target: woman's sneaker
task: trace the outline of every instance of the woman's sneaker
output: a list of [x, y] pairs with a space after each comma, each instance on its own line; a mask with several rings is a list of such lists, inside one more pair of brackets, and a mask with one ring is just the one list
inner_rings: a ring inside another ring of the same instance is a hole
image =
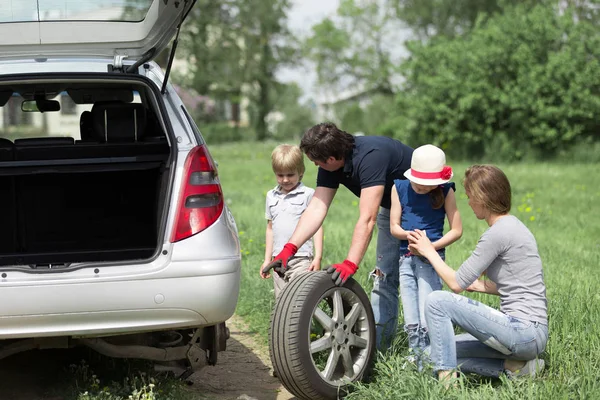
[[543, 370], [545, 366], [545, 363], [543, 359], [534, 359], [526, 362], [525, 366], [518, 370], [514, 371], [506, 370], [506, 373], [509, 379], [515, 379], [523, 377], [527, 377], [534, 378], [540, 374]]

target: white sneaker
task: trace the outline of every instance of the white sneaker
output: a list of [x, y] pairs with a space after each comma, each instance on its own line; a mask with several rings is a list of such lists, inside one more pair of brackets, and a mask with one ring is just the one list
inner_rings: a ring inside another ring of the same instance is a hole
[[514, 371], [506, 370], [506, 374], [510, 379], [514, 379], [523, 377], [527, 377], [534, 378], [540, 374], [541, 374], [545, 367], [545, 363], [543, 359], [534, 359], [526, 362], [525, 366], [518, 370]]

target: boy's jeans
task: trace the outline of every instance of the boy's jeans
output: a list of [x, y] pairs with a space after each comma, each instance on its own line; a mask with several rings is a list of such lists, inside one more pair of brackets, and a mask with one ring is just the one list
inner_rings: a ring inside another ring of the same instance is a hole
[[[434, 370], [451, 370], [459, 367], [461, 371], [475, 373], [486, 376], [497, 377], [504, 373], [504, 359], [527, 360], [535, 359], [545, 349], [548, 337], [548, 327], [540, 323], [517, 319], [469, 298], [445, 291], [434, 291], [426, 299], [425, 317], [428, 325], [430, 341], [430, 354]], [[454, 336], [453, 322], [469, 333]]]
[[[378, 350], [383, 351], [388, 348], [395, 334], [397, 325], [398, 309], [399, 271], [398, 262], [400, 255], [400, 240], [391, 235], [390, 228], [390, 224], [389, 209], [381, 208], [377, 217], [377, 224], [378, 232], [376, 254], [377, 252], [376, 270], [370, 275], [374, 280], [371, 296], [371, 303], [373, 310], [376, 327], [376, 346]], [[380, 276], [375, 272], [380, 270]]]
[[429, 345], [429, 339], [427, 327], [427, 323], [425, 319], [425, 301], [428, 295], [433, 291], [442, 290], [442, 282], [432, 265], [420, 257], [414, 256], [400, 256], [400, 293], [402, 302], [404, 317], [404, 329], [408, 336], [408, 341], [409, 349], [416, 355], [420, 355], [423, 350]]

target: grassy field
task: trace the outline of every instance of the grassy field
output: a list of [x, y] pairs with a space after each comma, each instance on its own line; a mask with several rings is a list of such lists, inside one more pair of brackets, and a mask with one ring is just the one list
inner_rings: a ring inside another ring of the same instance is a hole
[[[374, 379], [370, 384], [360, 386], [351, 397], [374, 399], [411, 398], [510, 399], [519, 398], [586, 399], [600, 398], [600, 273], [600, 175], [593, 172], [600, 168], [599, 164], [513, 164], [499, 166], [506, 172], [513, 186], [513, 213], [528, 225], [536, 237], [542, 258], [549, 302], [550, 341], [543, 357], [548, 365], [541, 378], [531, 381], [484, 380], [471, 378], [459, 381], [459, 387], [446, 392], [428, 375], [401, 368], [406, 350], [405, 333], [399, 332], [392, 354], [380, 357], [375, 367]], [[212, 154], [219, 164], [219, 172], [227, 203], [235, 216], [240, 233], [243, 255], [242, 287], [237, 313], [245, 319], [266, 344], [270, 312], [274, 303], [272, 281], [260, 279], [258, 271], [264, 257], [264, 207], [265, 193], [276, 184], [270, 165], [270, 152], [277, 143], [245, 143], [210, 147]], [[346, 256], [358, 210], [358, 199], [344, 188], [340, 188], [325, 223], [324, 265], [342, 261]], [[467, 163], [455, 164], [448, 160], [454, 169], [459, 209], [463, 218], [464, 236], [446, 252], [448, 264], [456, 268], [469, 255], [486, 226], [485, 222], [476, 220], [467, 203], [461, 183]], [[375, 240], [373, 240], [356, 276], [367, 292], [372, 288], [367, 274], [373, 269], [375, 258]], [[308, 162], [304, 183], [311, 187], [315, 187], [316, 167]], [[493, 306], [498, 304], [498, 297], [478, 294], [468, 295]]]

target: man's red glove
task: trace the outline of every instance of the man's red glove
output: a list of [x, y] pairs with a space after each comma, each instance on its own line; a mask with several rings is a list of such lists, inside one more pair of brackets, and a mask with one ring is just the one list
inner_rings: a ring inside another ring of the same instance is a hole
[[287, 243], [283, 248], [281, 252], [262, 270], [263, 274], [267, 274], [272, 268], [276, 272], [281, 276], [283, 276], [287, 267], [288, 262], [290, 258], [294, 256], [298, 250], [297, 246], [291, 243]]
[[344, 284], [347, 280], [350, 277], [358, 271], [358, 266], [354, 263], [348, 260], [344, 260], [343, 263], [331, 265], [327, 270], [327, 273], [332, 274], [331, 278], [335, 283], [335, 285], [340, 286]]

